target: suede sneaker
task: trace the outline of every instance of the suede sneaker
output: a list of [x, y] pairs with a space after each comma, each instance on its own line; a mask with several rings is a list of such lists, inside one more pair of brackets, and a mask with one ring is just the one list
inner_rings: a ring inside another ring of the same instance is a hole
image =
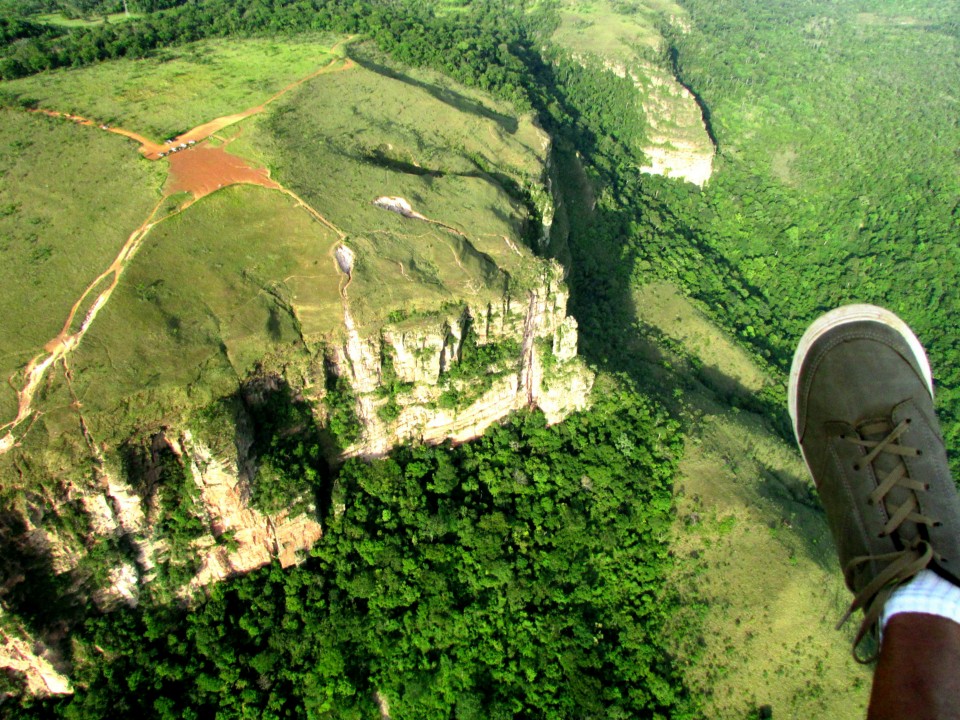
[[885, 603], [894, 589], [927, 567], [960, 586], [960, 500], [949, 470], [943, 441], [934, 409], [932, 376], [924, 350], [910, 328], [892, 312], [870, 305], [850, 305], [833, 310], [815, 321], [803, 335], [793, 359], [788, 393], [790, 414], [795, 435], [824, 507], [848, 587], [855, 597], [837, 629], [859, 608], [866, 614], [853, 644], [854, 657], [862, 663], [873, 660], [858, 656], [858, 647], [868, 633], [873, 633]]

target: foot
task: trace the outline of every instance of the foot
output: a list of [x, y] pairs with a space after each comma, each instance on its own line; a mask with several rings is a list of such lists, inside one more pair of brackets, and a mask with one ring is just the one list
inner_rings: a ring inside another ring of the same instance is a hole
[[892, 590], [927, 567], [960, 586], [960, 501], [948, 467], [944, 446], [933, 406], [933, 383], [924, 350], [908, 326], [891, 312], [871, 305], [850, 305], [825, 314], [810, 326], [801, 340], [793, 360], [788, 397], [790, 413], [797, 441], [824, 506], [847, 585], [856, 597], [840, 624], [859, 608], [866, 614], [853, 646], [858, 661], [857, 647], [875, 625]]

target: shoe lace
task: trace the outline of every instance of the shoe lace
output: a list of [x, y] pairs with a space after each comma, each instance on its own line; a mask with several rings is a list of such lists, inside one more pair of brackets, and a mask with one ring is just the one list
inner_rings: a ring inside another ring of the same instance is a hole
[[[853, 613], [862, 607], [865, 611], [865, 617], [855, 637], [853, 648], [854, 658], [861, 663], [869, 663], [876, 659], [879, 649], [866, 659], [857, 654], [858, 647], [880, 618], [883, 608], [893, 591], [929, 565], [938, 555], [928, 541], [918, 535], [900, 550], [891, 553], [853, 557], [844, 570], [848, 573], [861, 564], [875, 562], [886, 565], [856, 596], [836, 628], [842, 627]], [[937, 525], [937, 520], [920, 513], [915, 492], [928, 491], [929, 485], [909, 477], [905, 463], [901, 460], [888, 470], [874, 466], [879, 482], [868, 498], [871, 505], [884, 503], [888, 513], [888, 520], [880, 533], [881, 537], [894, 535], [906, 521], [928, 526]], [[899, 440], [909, 427], [910, 419], [904, 419], [894, 428], [887, 422], [870, 423], [862, 427], [859, 436], [845, 434], [841, 438], [869, 450], [855, 470], [875, 462], [882, 453], [902, 458], [922, 455], [920, 449], [902, 445]], [[897, 506], [886, 498], [895, 487], [911, 490], [905, 502]]]

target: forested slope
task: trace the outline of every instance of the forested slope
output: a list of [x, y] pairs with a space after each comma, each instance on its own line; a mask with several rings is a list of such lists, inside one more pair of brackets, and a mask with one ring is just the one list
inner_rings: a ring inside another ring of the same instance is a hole
[[[714, 253], [742, 275], [742, 297], [730, 296], [715, 313], [737, 327], [740, 335], [784, 370], [799, 334], [816, 314], [840, 303], [860, 301], [884, 305], [903, 315], [926, 344], [931, 355], [949, 446], [957, 447], [960, 406], [960, 317], [955, 279], [960, 268], [960, 129], [955, 120], [958, 108], [954, 79], [960, 74], [957, 8], [947, 3], [704, 2], [689, 0], [693, 31], [673, 34], [679, 73], [709, 107], [720, 150], [717, 174], [702, 196], [681, 200], [670, 208], [706, 254]], [[711, 299], [700, 281], [686, 282], [689, 291]]]

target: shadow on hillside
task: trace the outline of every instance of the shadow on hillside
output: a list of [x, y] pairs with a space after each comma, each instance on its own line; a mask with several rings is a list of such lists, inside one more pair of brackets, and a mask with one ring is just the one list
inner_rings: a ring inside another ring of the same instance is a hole
[[369, 57], [360, 56], [355, 52], [350, 55], [352, 60], [365, 69], [423, 90], [436, 99], [462, 112], [494, 121], [504, 130], [510, 134], [515, 134], [519, 125], [517, 119], [497, 112], [472, 99], [449, 88], [424, 82], [412, 77], [397, 69], [377, 62]]
[[[270, 374], [259, 374], [247, 380], [233, 396], [222, 401], [232, 406], [237, 450], [241, 456], [249, 455], [252, 504], [269, 513], [292, 508], [309, 496], [315, 501], [318, 520], [325, 523], [330, 510], [333, 480], [341, 454], [359, 430], [359, 422], [353, 411], [353, 399], [343, 381], [328, 367], [325, 382], [327, 415], [319, 419], [313, 413], [314, 403], [294, 391], [282, 376]], [[249, 451], [242, 446], [249, 443]]]
[[800, 545], [806, 556], [811, 559], [826, 572], [833, 573], [838, 570], [836, 554], [829, 532], [826, 528], [825, 514], [814, 487], [809, 480], [763, 465], [757, 489], [760, 495], [774, 504], [780, 517], [780, 524], [792, 531], [791, 538]]
[[627, 237], [632, 219], [629, 212], [594, 207], [591, 188], [583, 187], [588, 181], [577, 152], [569, 142], [559, 141], [555, 146], [552, 160], [560, 178], [560, 191], [570, 230], [564, 246], [547, 249], [555, 257], [569, 256], [567, 283], [571, 292], [569, 310], [579, 323], [581, 356], [599, 369], [627, 375], [642, 390], [678, 414], [683, 404], [678, 392], [696, 388], [723, 406], [755, 413], [780, 436], [793, 441], [786, 409], [772, 391], [756, 392], [716, 365], [703, 363], [656, 327], [638, 320], [634, 294], [634, 257], [623, 247], [622, 238]]

